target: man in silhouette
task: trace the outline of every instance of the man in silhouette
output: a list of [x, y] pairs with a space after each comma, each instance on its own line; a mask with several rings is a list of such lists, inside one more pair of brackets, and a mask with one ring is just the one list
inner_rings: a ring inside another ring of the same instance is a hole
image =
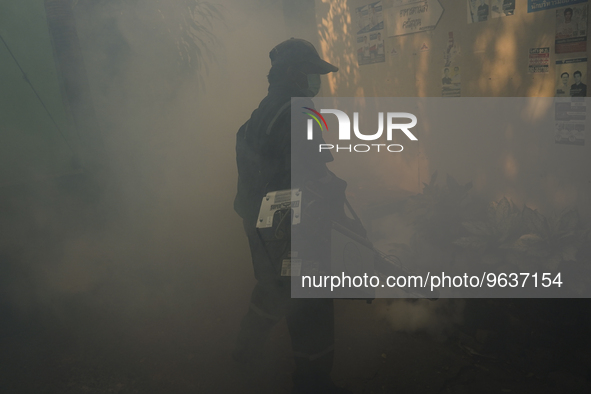
[[293, 377], [293, 394], [334, 393], [348, 393], [348, 391], [337, 387], [330, 378], [334, 349], [334, 319], [333, 300], [323, 298], [313, 299], [291, 298], [291, 277], [282, 275], [285, 271], [284, 263], [292, 258], [290, 237], [280, 237], [272, 242], [264, 238], [256, 227], [261, 202], [268, 192], [291, 189], [305, 180], [292, 179], [292, 169], [297, 167], [297, 174], [304, 174], [306, 181], [319, 181], [334, 177], [325, 164], [333, 159], [328, 151], [318, 152], [318, 143], [323, 143], [320, 133], [315, 133], [313, 141], [306, 141], [306, 126], [292, 130], [291, 97], [304, 97], [299, 105], [313, 109], [313, 103], [310, 98], [318, 93], [320, 86], [320, 75], [338, 71], [337, 67], [321, 59], [313, 45], [305, 40], [292, 38], [277, 45], [269, 54], [272, 66], [268, 76], [269, 85], [268, 94], [237, 133], [236, 148], [239, 179], [234, 208], [243, 219], [243, 224], [248, 238], [255, 275], [257, 282], [251, 296], [249, 308], [242, 321], [233, 357], [237, 362], [250, 363], [261, 357], [262, 349], [272, 328], [285, 316], [289, 330], [296, 368]]

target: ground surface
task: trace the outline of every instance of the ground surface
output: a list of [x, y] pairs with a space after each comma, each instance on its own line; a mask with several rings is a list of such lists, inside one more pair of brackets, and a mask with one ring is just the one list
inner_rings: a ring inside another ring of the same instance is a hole
[[[179, 315], [172, 311], [150, 318], [117, 315], [105, 310], [78, 310], [79, 322], [47, 328], [13, 324], [13, 330], [4, 329], [0, 344], [0, 384], [4, 393], [290, 393], [290, 372], [293, 367], [286, 325], [282, 323], [277, 327], [260, 363], [246, 366], [238, 365], [231, 360], [230, 351], [243, 305], [232, 305], [213, 300], [209, 303], [196, 304], [190, 313]], [[399, 304], [388, 305], [384, 299], [370, 305], [357, 301], [337, 301], [336, 359], [333, 376], [335, 381], [357, 393], [414, 393], [419, 394], [458, 393], [586, 393], [591, 387], [587, 378], [589, 357], [580, 327], [557, 327], [565, 334], [563, 339], [555, 337], [555, 326], [539, 327], [536, 339], [526, 317], [510, 318], [511, 307], [501, 303], [483, 307], [485, 315], [504, 319], [492, 323], [481, 316], [466, 322], [457, 330], [435, 338], [422, 332], [396, 332], [384, 316], [388, 308], [398, 308]], [[468, 306], [464, 312], [466, 316], [472, 314]], [[489, 327], [473, 329], [480, 324]], [[567, 343], [568, 336], [575, 343]]]

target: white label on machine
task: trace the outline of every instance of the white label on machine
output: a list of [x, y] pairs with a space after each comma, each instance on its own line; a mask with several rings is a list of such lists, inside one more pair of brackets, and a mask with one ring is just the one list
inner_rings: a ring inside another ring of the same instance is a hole
[[269, 192], [262, 200], [256, 227], [259, 228], [269, 228], [273, 226], [273, 218], [276, 211], [288, 209], [293, 210], [292, 225], [300, 224], [301, 204], [301, 196], [302, 194], [299, 189], [292, 189], [290, 190], [285, 190]]
[[281, 276], [300, 276], [301, 274], [302, 259], [284, 259], [282, 262]]

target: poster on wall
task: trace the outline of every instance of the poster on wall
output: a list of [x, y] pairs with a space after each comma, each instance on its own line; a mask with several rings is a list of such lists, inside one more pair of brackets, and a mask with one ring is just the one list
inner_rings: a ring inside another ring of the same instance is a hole
[[556, 10], [555, 54], [582, 52], [586, 52], [587, 42], [587, 4], [584, 4]]
[[385, 52], [384, 43], [385, 35], [383, 15], [382, 1], [377, 1], [361, 7], [356, 8], [357, 22], [358, 31], [356, 36], [358, 65], [362, 65], [385, 62]]
[[549, 73], [550, 47], [544, 47], [540, 48], [529, 48], [528, 67], [528, 73], [534, 74], [541, 73]]
[[454, 32], [448, 32], [448, 44], [443, 54], [444, 65], [442, 71], [442, 97], [461, 97], [461, 71], [459, 62], [460, 58], [460, 46], [457, 37], [454, 37]]
[[490, 0], [490, 14], [492, 18], [496, 18], [510, 16], [514, 15], [515, 11], [515, 0]]
[[467, 0], [468, 14], [468, 23], [486, 22], [491, 17], [490, 6], [489, 4], [491, 0]]
[[555, 143], [559, 144], [578, 145], [584, 145], [585, 141], [586, 104], [584, 98], [587, 94], [587, 58], [576, 58], [556, 61], [556, 88], [555, 117]]
[[393, 0], [393, 6], [387, 10], [388, 36], [392, 37], [427, 31], [435, 29], [443, 13], [443, 8], [438, 0]]
[[444, 67], [449, 67], [453, 64], [458, 63], [459, 59], [460, 51], [461, 53], [459, 41], [457, 36], [458, 35], [454, 36], [454, 32], [448, 32], [448, 42], [443, 54], [444, 62]]
[[583, 99], [565, 98], [559, 99], [555, 103], [555, 126], [554, 139], [556, 144], [577, 145], [581, 146], [585, 145], [585, 131], [586, 109], [586, 104]]
[[450, 67], [444, 67], [442, 71], [442, 97], [461, 97], [461, 72], [460, 67], [457, 65]]
[[557, 8], [583, 3], [587, 3], [587, 0], [527, 0], [528, 4], [528, 13]]
[[587, 77], [586, 73], [587, 69], [587, 58], [576, 58], [572, 59], [556, 60], [556, 90], [555, 97], [586, 97], [587, 93]]

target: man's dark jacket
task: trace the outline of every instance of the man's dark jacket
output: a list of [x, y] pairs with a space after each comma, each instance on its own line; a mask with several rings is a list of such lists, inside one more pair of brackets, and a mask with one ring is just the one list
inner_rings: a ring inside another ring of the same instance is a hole
[[[236, 141], [236, 156], [238, 171], [238, 189], [234, 204], [235, 211], [254, 227], [262, 199], [267, 192], [301, 187], [305, 179], [292, 179], [292, 164], [294, 172], [309, 180], [321, 179], [328, 173], [326, 163], [334, 160], [328, 151], [319, 152], [319, 144], [324, 143], [318, 127], [314, 128], [314, 140], [307, 141], [306, 122], [309, 117], [301, 112], [307, 111], [302, 107], [314, 108], [311, 99], [303, 97], [304, 93], [299, 89], [286, 84], [272, 84], [267, 95], [252, 114], [250, 119], [238, 130]], [[292, 121], [291, 101], [292, 97], [299, 97], [294, 107], [293, 130]], [[292, 146], [295, 156], [292, 158]]]

